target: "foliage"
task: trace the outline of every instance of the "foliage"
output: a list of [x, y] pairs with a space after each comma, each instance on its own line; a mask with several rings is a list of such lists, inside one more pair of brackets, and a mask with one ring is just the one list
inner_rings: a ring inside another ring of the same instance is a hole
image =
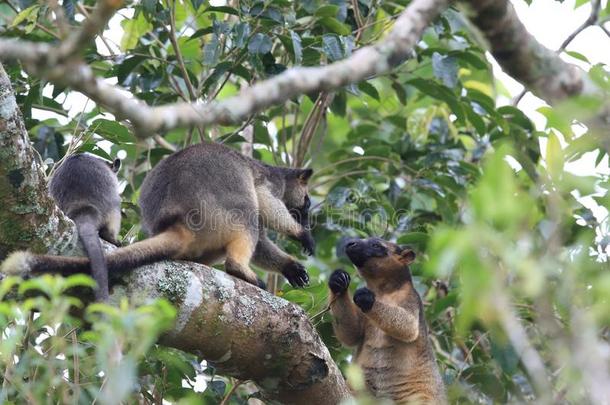
[[[578, 403], [588, 382], [583, 379], [581, 358], [591, 340], [608, 338], [610, 282], [607, 265], [608, 223], [592, 214], [590, 201], [608, 207], [608, 176], [585, 177], [572, 174], [566, 167], [584, 155], [607, 167], [606, 155], [595, 133], [577, 136], [574, 123], [597, 111], [600, 99], [573, 99], [560, 106], [541, 108], [548, 125], [539, 131], [521, 109], [496, 104], [507, 93], [495, 78], [480, 43], [460, 12], [451, 8], [426, 32], [413, 57], [390, 74], [345, 87], [337, 92], [304, 95], [252, 117], [241, 127], [219, 126], [172, 131], [161, 135], [165, 142], [136, 143], [127, 123], [118, 121], [98, 107], [71, 104], [74, 92], [25, 76], [17, 64], [9, 69], [32, 140], [43, 158], [57, 162], [69, 150], [89, 151], [107, 158], [123, 154], [123, 243], [140, 239], [136, 200], [145, 173], [169, 152], [167, 142], [179, 148], [208, 139], [239, 148], [252, 139], [255, 157], [271, 164], [313, 167], [314, 231], [318, 246], [316, 258], [306, 259], [312, 282], [306, 290], [296, 290], [284, 283], [276, 293], [306, 308], [336, 360], [345, 370], [350, 353], [333, 338], [329, 314], [325, 314], [327, 277], [334, 268], [344, 265], [355, 280], [359, 279], [340, 251], [344, 237], [377, 235], [417, 247], [420, 259], [412, 268], [416, 286], [424, 298], [432, 339], [453, 402], [516, 402], [532, 400], [537, 387], [539, 394]], [[118, 48], [110, 39], [86, 50], [85, 57], [100, 75], [119, 84], [152, 106], [182, 99], [210, 101], [236, 94], [241, 88], [294, 66], [316, 66], [339, 60], [380, 38], [407, 2], [354, 1], [230, 1], [219, 7], [200, 0], [143, 1], [126, 6], [119, 12], [122, 31]], [[162, 328], [146, 321], [153, 308], [167, 312], [162, 303], [147, 309], [105, 308], [104, 316], [118, 323], [126, 313], [146, 324], [151, 337], [148, 342], [130, 341], [130, 334], [112, 322], [103, 331], [99, 325], [76, 338], [99, 342], [96, 356], [107, 360], [110, 347], [101, 342], [122, 337], [132, 362], [117, 371], [134, 375], [135, 362], [140, 361], [140, 384], [165, 399], [217, 402], [228, 394], [232, 403], [242, 403], [253, 391], [246, 385], [220, 377], [208, 379], [208, 388], [202, 395], [182, 386], [182, 381], [192, 381], [196, 373], [187, 355], [157, 347], [141, 358]], [[51, 42], [57, 34], [47, 4], [22, 0], [2, 29], [8, 35]], [[46, 355], [45, 378], [61, 380], [55, 395], [73, 395], [71, 334], [62, 339], [58, 330], [53, 353], [64, 353], [63, 361]], [[550, 378], [551, 391], [542, 393], [521, 349], [529, 341], [537, 351]], [[21, 319], [11, 327], [24, 336], [40, 336], [26, 326], [48, 318], [29, 319], [27, 301], [23, 305], [6, 304], [6, 319]], [[60, 308], [48, 313], [65, 334], [77, 325], [67, 312], [74, 299], [56, 297], [44, 303]], [[591, 79], [607, 88], [608, 76], [606, 66], [590, 66]], [[513, 314], [528, 341], [516, 339], [507, 322]], [[87, 345], [78, 343], [80, 369], [98, 370], [95, 362], [85, 369]], [[94, 397], [106, 376], [88, 375], [95, 389], [80, 392]], [[74, 24], [75, 0], [63, 1], [66, 14]], [[278, 242], [292, 254], [301, 254], [294, 243], [279, 238]], [[576, 332], [585, 327], [595, 339], [579, 341]], [[41, 282], [62, 290], [62, 281], [46, 279]], [[56, 113], [52, 118], [40, 119], [39, 109]], [[8, 4], [2, 4], [2, 12], [12, 13]], [[91, 0], [77, 5], [89, 9]], [[60, 370], [71, 370], [66, 379]]]
[[[94, 282], [88, 276], [78, 275], [65, 278], [45, 276], [21, 282], [15, 278], [4, 279], [0, 285], [0, 349], [0, 367], [2, 371], [2, 387], [0, 403], [28, 403], [42, 401], [46, 403], [79, 403], [86, 404], [98, 401], [103, 404], [120, 402], [130, 397], [136, 392], [148, 388], [142, 382], [157, 376], [154, 369], [138, 373], [139, 364], [157, 340], [160, 334], [171, 326], [176, 312], [169, 303], [161, 300], [135, 308], [129, 308], [127, 301], [115, 306], [95, 304], [84, 307], [82, 301], [68, 294], [84, 287], [90, 287]], [[16, 293], [17, 300], [5, 299]]]

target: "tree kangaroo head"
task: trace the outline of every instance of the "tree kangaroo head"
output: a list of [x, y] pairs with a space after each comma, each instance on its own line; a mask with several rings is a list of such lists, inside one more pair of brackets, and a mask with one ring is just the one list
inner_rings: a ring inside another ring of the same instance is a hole
[[310, 198], [308, 194], [308, 182], [313, 173], [313, 169], [293, 169], [288, 172], [285, 179], [285, 185], [284, 194], [282, 199], [287, 208], [294, 219], [305, 228], [309, 228], [309, 210], [311, 205]]
[[402, 247], [398, 245], [379, 238], [370, 238], [366, 239], [351, 239], [347, 241], [345, 250], [348, 257], [357, 268], [359, 272], [366, 281], [372, 280], [395, 279], [410, 280], [411, 277], [408, 265], [414, 261], [416, 256], [415, 252], [407, 247]]

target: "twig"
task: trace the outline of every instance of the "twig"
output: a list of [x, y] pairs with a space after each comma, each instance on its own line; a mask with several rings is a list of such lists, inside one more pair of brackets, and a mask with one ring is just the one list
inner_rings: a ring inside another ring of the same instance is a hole
[[319, 312], [313, 315], [309, 318], [312, 322], [319, 317], [330, 311], [331, 309], [332, 304], [337, 300], [337, 296], [334, 296], [325, 308]]
[[578, 35], [588, 27], [593, 25], [597, 22], [599, 14], [601, 1], [599, 0], [593, 0], [591, 3], [591, 12], [588, 18], [573, 32], [566, 38], [557, 51], [559, 53], [565, 50], [566, 48], [575, 38]]
[[308, 150], [314, 135], [323, 117], [331, 96], [328, 92], [321, 92], [319, 95], [303, 126], [303, 129], [297, 146], [296, 155], [294, 161], [294, 165], [297, 167], [301, 167], [304, 162], [305, 156]]
[[225, 405], [229, 403], [231, 397], [237, 389], [240, 386], [246, 382], [248, 380], [244, 381], [234, 379], [234, 382], [232, 387], [227, 394], [222, 400], [219, 404], [220, 405]]
[[[592, 7], [591, 12], [588, 18], [573, 32], [565, 39], [556, 52], [559, 53], [563, 52], [572, 41], [583, 31], [590, 26], [595, 25], [598, 19], [600, 7], [600, 0], [593, 0], [591, 3]], [[525, 86], [524, 89], [515, 97], [513, 99], [511, 103], [513, 106], [517, 106], [522, 99], [529, 91]]]
[[[107, 39], [102, 35], [99, 36], [102, 41], [110, 54], [110, 55], [115, 56], [116, 56], [116, 54], [110, 45]], [[88, 19], [89, 17], [89, 13], [86, 9], [82, 4], [77, 2], [76, 5], [77, 9]], [[147, 57], [152, 57], [149, 55], [147, 55]]]
[[599, 24], [598, 26], [609, 38], [610, 36], [610, 30], [606, 29], [603, 24]]
[[169, 38], [173, 48], [180, 69], [187, 87], [191, 101], [195, 101], [197, 98], [197, 96], [187, 71], [181, 51], [177, 41], [176, 33], [175, 10], [176, 4], [176, 0], [172, 0], [172, 6], [170, 9], [170, 23]]
[[533, 381], [539, 395], [538, 399], [540, 403], [550, 403], [550, 397], [553, 389], [549, 383], [546, 369], [543, 361], [540, 355], [532, 345], [523, 326], [516, 316], [506, 296], [500, 289], [496, 289], [492, 297], [500, 322], [512, 345], [515, 349]]
[[311, 189], [315, 189], [327, 183], [338, 180], [343, 178], [361, 174], [365, 174], [369, 172], [368, 170], [353, 170], [342, 174], [338, 176], [332, 176], [332, 178], [314, 184], [310, 186]]
[[63, 8], [59, 4], [57, 0], [49, 0], [49, 6], [52, 10], [55, 15], [56, 21], [61, 35], [64, 39], [68, 35], [70, 26], [64, 12]]
[[73, 369], [74, 379], [73, 383], [74, 387], [74, 402], [77, 403], [79, 402], [80, 392], [80, 373], [78, 351], [78, 341], [75, 327], [72, 331], [71, 335], [73, 346]]
[[78, 53], [93, 40], [106, 25], [116, 11], [122, 4], [122, 0], [99, 0], [96, 5], [93, 11], [83, 23], [80, 29], [66, 39], [59, 47], [58, 52], [59, 60], [67, 58]]
[[169, 142], [159, 135], [158, 134], [153, 136], [153, 138], [158, 145], [173, 152], [176, 152], [177, 150], [176, 146], [175, 146]]

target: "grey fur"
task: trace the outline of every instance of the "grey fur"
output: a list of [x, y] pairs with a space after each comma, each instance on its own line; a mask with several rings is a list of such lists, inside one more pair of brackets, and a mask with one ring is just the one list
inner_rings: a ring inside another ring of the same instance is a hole
[[52, 177], [49, 187], [51, 195], [61, 210], [74, 221], [77, 227], [81, 241], [90, 259], [92, 274], [98, 285], [95, 294], [96, 300], [106, 300], [108, 296], [108, 272], [99, 236], [115, 245], [120, 227], [120, 198], [116, 173], [120, 165], [120, 161], [116, 160], [111, 163], [106, 162], [101, 159], [88, 154], [76, 154], [68, 157], [58, 168]]

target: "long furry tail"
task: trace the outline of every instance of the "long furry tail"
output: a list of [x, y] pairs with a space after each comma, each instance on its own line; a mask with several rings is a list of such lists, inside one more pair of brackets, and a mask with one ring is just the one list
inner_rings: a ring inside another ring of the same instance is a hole
[[98, 221], [96, 216], [85, 213], [74, 218], [75, 222], [81, 242], [89, 258], [91, 273], [98, 285], [95, 291], [95, 297], [97, 301], [103, 301], [107, 300], [109, 296], [108, 277], [108, 270], [103, 248], [99, 236]]
[[[121, 275], [137, 267], [167, 259], [179, 258], [182, 251], [193, 239], [193, 233], [182, 226], [174, 226], [148, 239], [115, 250], [105, 257], [107, 267], [110, 275]], [[45, 255], [34, 254], [26, 251], [19, 251], [11, 254], [0, 266], [0, 272], [7, 274], [20, 275], [36, 275], [42, 273], [58, 273], [64, 275], [68, 275], [76, 273], [91, 273], [89, 258]]]

